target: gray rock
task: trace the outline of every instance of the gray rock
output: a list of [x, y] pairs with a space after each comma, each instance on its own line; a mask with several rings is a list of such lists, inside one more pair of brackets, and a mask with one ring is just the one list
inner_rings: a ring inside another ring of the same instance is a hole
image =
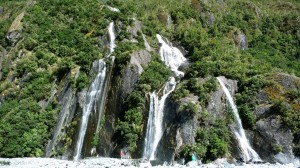
[[284, 89], [289, 90], [297, 91], [300, 87], [300, 78], [292, 75], [281, 73], [276, 76], [278, 77], [275, 77], [275, 79], [278, 83], [284, 87]]
[[167, 27], [171, 27], [172, 21], [171, 17], [168, 13], [167, 18]]
[[0, 6], [0, 14], [4, 13], [4, 7]]
[[208, 25], [213, 25], [215, 21], [215, 17], [214, 17], [213, 13], [208, 13]]
[[254, 112], [257, 118], [267, 117], [273, 113], [271, 112], [270, 109], [272, 105], [266, 104], [262, 104], [258, 106], [257, 106]]
[[122, 92], [123, 97], [125, 98], [125, 94], [126, 95], [132, 91], [133, 91], [135, 85], [138, 80], [139, 75], [143, 72], [143, 67], [141, 66], [147, 66], [147, 65], [151, 60], [151, 55], [145, 50], [138, 50], [140, 51], [135, 51], [135, 52], [131, 54], [131, 58], [128, 66], [125, 68], [123, 77]]
[[[228, 108], [230, 108], [227, 102], [226, 97], [220, 85], [218, 89], [218, 90], [212, 93], [211, 98], [211, 99], [208, 104], [207, 109], [208, 112], [210, 116], [216, 119], [221, 119], [219, 118], [225, 119], [226, 116], [228, 111]], [[234, 95], [238, 88], [237, 85], [237, 81], [228, 79], [224, 78], [226, 77], [222, 77], [221, 76], [222, 80], [230, 92], [232, 96]]]
[[21, 31], [17, 30], [13, 30], [15, 31], [8, 32], [6, 36], [7, 39], [14, 42], [18, 40], [17, 39], [21, 36]]
[[138, 32], [141, 31], [142, 24], [141, 21], [135, 20], [134, 20], [133, 26], [127, 28], [127, 31], [131, 34], [130, 39], [134, 39], [133, 38], [138, 36]]
[[268, 160], [272, 160], [272, 156], [270, 153], [276, 154], [275, 153], [274, 148], [273, 150], [274, 145], [280, 145], [282, 148], [282, 153], [288, 154], [289, 155], [293, 155], [292, 148], [293, 138], [294, 138], [292, 133], [289, 129], [285, 128], [281, 125], [281, 122], [274, 118], [270, 117], [267, 118], [259, 120], [256, 124], [256, 128], [259, 134], [263, 140], [262, 144], [255, 144], [261, 147], [257, 150], [261, 155], [263, 157]]
[[269, 98], [266, 92], [262, 90], [262, 91], [259, 92], [256, 97], [257, 97], [258, 101], [259, 104], [263, 104], [268, 103]]
[[[47, 157], [51, 157], [53, 151], [57, 151], [63, 149], [65, 144], [62, 143], [64, 137], [66, 133], [65, 127], [72, 121], [76, 108], [76, 104], [77, 98], [76, 100], [75, 92], [72, 88], [70, 82], [71, 77], [71, 73], [68, 74], [66, 78], [63, 79], [64, 82], [62, 84], [62, 89], [58, 90], [58, 98], [57, 96], [58, 103], [61, 107], [59, 114], [57, 118], [57, 121], [53, 131], [51, 139], [48, 143], [46, 148], [46, 152], [45, 156]], [[52, 93], [56, 92], [55, 85]]]

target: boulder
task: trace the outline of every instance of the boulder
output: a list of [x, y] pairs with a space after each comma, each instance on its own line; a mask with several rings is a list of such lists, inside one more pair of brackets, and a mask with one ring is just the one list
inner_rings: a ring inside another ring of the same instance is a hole
[[291, 109], [298, 106], [300, 103], [295, 100], [291, 100], [288, 93], [293, 92], [297, 92], [300, 87], [300, 78], [288, 74], [280, 73], [278, 74], [274, 74], [268, 78], [273, 81], [272, 85], [260, 90], [256, 97], [258, 100], [258, 104], [255, 108], [254, 113], [257, 119], [256, 128], [253, 132], [253, 141], [255, 149], [264, 161], [276, 161], [282, 163], [287, 163], [294, 158], [293, 147], [297, 142], [292, 131], [281, 122], [281, 116], [272, 110], [273, 102], [274, 99], [277, 100], [279, 99], [284, 101], [286, 106]]

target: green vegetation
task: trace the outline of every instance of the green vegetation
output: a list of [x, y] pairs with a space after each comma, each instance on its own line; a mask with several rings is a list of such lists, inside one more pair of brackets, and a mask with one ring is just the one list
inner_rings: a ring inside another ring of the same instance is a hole
[[[98, 39], [105, 34], [112, 12], [105, 8], [104, 9], [102, 4], [95, 0], [89, 0], [84, 3], [78, 0], [72, 1], [68, 0], [58, 1], [46, 0], [33, 2], [13, 1], [0, 2], [0, 6], [4, 6], [4, 13], [0, 14], [0, 22], [1, 26], [0, 30], [1, 46], [5, 47], [8, 53], [3, 59], [2, 66], [2, 70], [3, 74], [0, 85], [1, 96], [5, 101], [1, 102], [0, 114], [0, 157], [22, 157], [35, 156], [39, 157], [44, 155], [45, 147], [53, 130], [60, 107], [57, 103], [56, 97], [44, 110], [41, 106], [39, 102], [48, 100], [50, 96], [53, 85], [53, 81], [61, 82], [68, 73], [72, 74], [74, 70], [80, 67], [80, 74], [77, 81], [71, 81], [73, 88], [79, 90], [85, 88], [90, 82], [89, 72], [92, 61], [102, 58], [106, 51]], [[22, 11], [26, 11], [21, 23], [23, 28], [22, 35], [16, 43], [12, 44], [5, 37], [12, 22]], [[65, 136], [66, 146], [72, 142], [70, 138], [73, 131], [68, 131], [69, 138]], [[116, 21], [119, 16], [115, 15]]]
[[205, 162], [208, 162], [220, 157], [223, 157], [229, 152], [231, 143], [230, 145], [231, 134], [227, 126], [226, 122], [225, 122], [221, 120], [216, 120], [215, 123], [209, 124], [211, 125], [206, 125], [209, 118], [206, 116], [205, 111], [201, 118], [202, 121], [197, 131], [196, 142], [194, 145], [187, 145], [183, 146], [181, 153], [186, 159], [190, 159], [193, 153], [194, 153]]
[[[38, 0], [34, 1], [18, 0], [0, 1], [0, 6], [4, 8], [4, 12], [0, 14], [0, 54], [1, 58], [0, 97], [0, 157], [14, 157], [43, 156], [45, 146], [53, 128], [60, 107], [57, 102], [57, 95], [46, 108], [41, 108], [41, 101], [47, 101], [55, 84], [63, 83], [66, 76], [70, 73], [74, 76], [73, 72], [80, 67], [80, 73], [77, 80], [71, 79], [72, 87], [77, 91], [87, 87], [91, 81], [89, 73], [92, 62], [103, 57], [108, 53], [108, 49], [100, 39], [105, 37], [109, 22], [115, 21], [118, 33], [117, 40], [118, 46], [115, 51], [115, 71], [121, 75], [129, 60], [132, 52], [142, 48], [141, 32], [138, 32], [137, 43], [128, 42], [130, 35], [126, 28], [134, 22], [133, 17], [142, 22], [142, 31], [147, 37], [152, 47], [158, 46], [154, 36], [157, 32], [187, 50], [187, 57], [190, 64], [185, 70], [185, 76], [177, 86], [171, 96], [172, 100], [177, 101], [191, 94], [199, 97], [199, 104], [189, 103], [181, 107], [180, 111], [188, 111], [196, 115], [200, 108], [204, 109], [209, 101], [211, 93], [218, 87], [215, 76], [224, 76], [238, 81], [239, 89], [235, 98], [245, 128], [255, 130], [256, 117], [253, 112], [258, 102], [255, 97], [263, 88], [271, 98], [274, 112], [285, 126], [291, 129], [295, 137], [294, 144], [294, 153], [300, 157], [299, 91], [291, 91], [283, 90], [284, 94], [278, 93], [281, 88], [266, 77], [279, 72], [286, 72], [300, 77], [299, 19], [300, 13], [300, 3], [295, 0], [280, 1], [266, 0], [262, 2], [258, 0], [229, 0], [225, 1], [179, 0], [166, 0], [162, 1], [152, 0], [110, 0], [87, 0], [83, 2], [79, 0]], [[140, 77], [135, 89], [125, 100], [124, 114], [117, 122], [118, 134], [121, 142], [129, 146], [131, 152], [136, 151], [136, 144], [141, 139], [148, 93], [161, 88], [171, 73], [155, 55], [154, 58]], [[230, 116], [224, 121], [211, 121], [204, 111], [201, 115], [201, 121], [197, 132], [196, 145], [186, 145], [181, 152], [187, 158], [192, 152], [196, 152], [198, 156], [207, 161], [226, 155], [230, 149], [230, 134], [226, 125], [230, 122]], [[26, 13], [21, 23], [23, 28], [21, 37], [13, 43], [6, 38], [7, 33], [14, 19], [22, 12]], [[74, 121], [67, 126], [68, 133], [64, 140], [66, 145], [72, 145], [71, 138], [78, 121]], [[241, 33], [247, 37], [247, 46], [245, 50], [239, 48]], [[121, 12], [112, 12], [104, 5], [108, 5], [119, 8]], [[4, 49], [8, 52], [4, 57], [1, 53]], [[171, 18], [171, 25], [167, 24], [168, 18]], [[99, 141], [95, 137], [94, 144]], [[275, 152], [280, 150], [275, 146]]]
[[158, 57], [154, 57], [152, 61], [150, 62], [148, 66], [141, 75], [137, 85], [137, 89], [129, 94], [125, 101], [126, 107], [125, 113], [121, 120], [118, 120], [117, 127], [120, 137], [119, 141], [120, 141], [122, 145], [128, 145], [130, 152], [135, 152], [137, 148], [137, 142], [142, 138], [143, 124], [143, 119], [144, 119], [143, 115], [144, 111], [149, 108], [145, 106], [146, 104], [146, 95], [150, 92], [162, 87], [165, 82], [168, 78], [170, 74], [170, 70], [167, 69], [162, 62], [158, 60]]

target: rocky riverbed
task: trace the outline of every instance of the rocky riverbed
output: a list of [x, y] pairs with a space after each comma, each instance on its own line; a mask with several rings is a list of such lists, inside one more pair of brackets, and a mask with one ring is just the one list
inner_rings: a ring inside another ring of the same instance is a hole
[[[90, 158], [77, 161], [62, 160], [51, 158], [14, 158], [10, 159], [6, 158], [0, 158], [0, 167], [3, 168], [74, 168], [122, 168], [120, 167], [133, 168], [139, 167], [143, 168], [152, 167], [151, 165], [150, 163], [142, 163], [138, 160], [134, 160], [124, 159], [123, 160], [114, 158]], [[192, 167], [203, 168], [228, 168], [235, 167], [258, 168], [298, 168], [293, 163], [284, 165], [280, 164], [272, 164], [268, 163], [260, 164], [230, 164], [224, 159], [218, 159], [212, 163], [206, 164], [199, 164], [196, 162], [190, 162], [186, 165], [182, 165], [176, 164], [172, 165], [164, 164], [166, 165], [152, 166], [155, 167], [163, 167], [182, 168], [189, 167], [194, 168]]]

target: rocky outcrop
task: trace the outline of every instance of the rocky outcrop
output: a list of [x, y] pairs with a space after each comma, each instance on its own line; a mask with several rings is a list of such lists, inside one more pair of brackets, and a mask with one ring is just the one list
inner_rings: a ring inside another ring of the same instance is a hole
[[291, 108], [299, 106], [299, 101], [298, 103], [296, 99], [291, 102], [290, 97], [286, 97], [287, 93], [299, 91], [300, 87], [300, 78], [291, 75], [280, 73], [281, 74], [276, 74], [269, 78], [273, 81], [273, 85], [267, 87], [260, 91], [257, 95], [259, 105], [256, 106], [254, 113], [258, 119], [256, 123], [256, 129], [253, 136], [254, 136], [253, 141], [255, 145], [256, 150], [260, 155], [263, 160], [268, 161], [274, 161], [282, 163], [290, 163], [294, 158], [293, 146], [295, 145], [295, 139], [294, 135], [290, 129], [283, 125], [281, 121], [281, 116], [274, 111], [273, 106], [273, 100], [285, 100], [287, 105]]
[[[46, 104], [50, 104], [48, 103], [53, 100], [54, 94], [55, 96], [56, 94], [58, 103], [61, 107], [61, 109], [58, 115], [57, 121], [51, 136], [52, 137], [51, 141], [50, 139], [46, 148], [46, 157], [57, 156], [55, 155], [60, 155], [63, 153], [57, 153], [57, 151], [61, 151], [66, 149], [67, 145], [64, 141], [71, 138], [67, 137], [66, 136], [67, 126], [69, 125], [73, 118], [76, 108], [76, 104], [77, 100], [74, 89], [71, 86], [70, 80], [71, 81], [73, 77], [72, 77], [71, 73], [64, 78], [59, 86], [59, 88], [57, 91], [56, 86], [54, 81], [53, 86], [51, 97], [47, 100]], [[75, 75], [75, 80], [77, 79], [78, 75]], [[76, 74], [79, 74], [79, 69], [76, 70], [78, 70]], [[67, 153], [69, 151], [63, 151]], [[44, 104], [41, 105], [44, 106]]]
[[151, 55], [145, 50], [140, 50], [132, 53], [131, 58], [128, 65], [124, 69], [123, 73], [118, 72], [113, 69], [111, 75], [111, 81], [108, 85], [108, 95], [109, 101], [106, 102], [104, 116], [105, 114], [105, 120], [103, 126], [101, 130], [101, 135], [97, 147], [97, 153], [102, 156], [118, 156], [118, 151], [117, 151], [119, 147], [116, 141], [118, 138], [114, 136], [116, 132], [116, 126], [117, 118], [119, 118], [123, 111], [124, 103], [125, 98], [127, 97], [129, 93], [133, 91], [138, 80], [139, 76], [143, 71], [143, 67], [147, 65], [151, 60]]
[[[199, 120], [202, 113], [204, 109], [199, 106], [199, 97], [190, 93], [189, 95], [184, 98], [182, 98], [176, 102], [169, 101], [166, 106], [164, 118], [165, 131], [162, 139], [158, 147], [157, 156], [158, 159], [169, 161], [175, 160], [180, 158], [180, 152], [182, 149], [183, 145], [188, 145], [195, 144], [196, 134], [197, 130], [199, 126]], [[224, 120], [228, 114], [228, 108], [231, 108], [227, 104], [226, 98], [224, 92], [220, 86], [217, 90], [211, 93], [211, 98], [205, 110], [209, 113], [211, 121], [209, 122], [214, 123], [215, 120], [220, 119]], [[237, 81], [228, 79], [221, 77], [224, 82], [226, 86], [230, 91], [233, 96], [237, 90]], [[179, 108], [189, 103], [193, 104], [199, 107], [197, 111], [193, 113], [191, 112], [185, 111]], [[204, 82], [210, 78], [205, 79], [199, 79], [200, 82]], [[237, 146], [235, 141], [232, 146]], [[237, 153], [238, 153], [238, 150], [232, 150]]]
[[133, 91], [135, 85], [138, 80], [139, 75], [143, 72], [143, 66], [146, 66], [151, 60], [151, 55], [145, 50], [138, 50], [140, 51], [135, 51], [135, 52], [131, 54], [131, 58], [128, 66], [125, 68], [123, 76], [122, 89], [122, 98], [125, 98], [127, 94]]
[[169, 101], [166, 104], [164, 112], [164, 125], [165, 131], [160, 143], [157, 148], [157, 159], [164, 161], [171, 161], [179, 157], [179, 153], [181, 149], [182, 145], [189, 144], [194, 144], [199, 121], [198, 122], [200, 112], [200, 108], [195, 116], [193, 113], [180, 109], [180, 107], [189, 103], [196, 104], [198, 103], [198, 97], [192, 94], [191, 94], [186, 97], [181, 99], [176, 103]]
[[6, 36], [7, 39], [13, 43], [14, 43], [18, 40], [21, 35], [22, 29], [23, 29], [22, 22], [21, 22], [24, 16], [24, 12], [23, 12], [17, 16], [11, 25], [8, 32]]

